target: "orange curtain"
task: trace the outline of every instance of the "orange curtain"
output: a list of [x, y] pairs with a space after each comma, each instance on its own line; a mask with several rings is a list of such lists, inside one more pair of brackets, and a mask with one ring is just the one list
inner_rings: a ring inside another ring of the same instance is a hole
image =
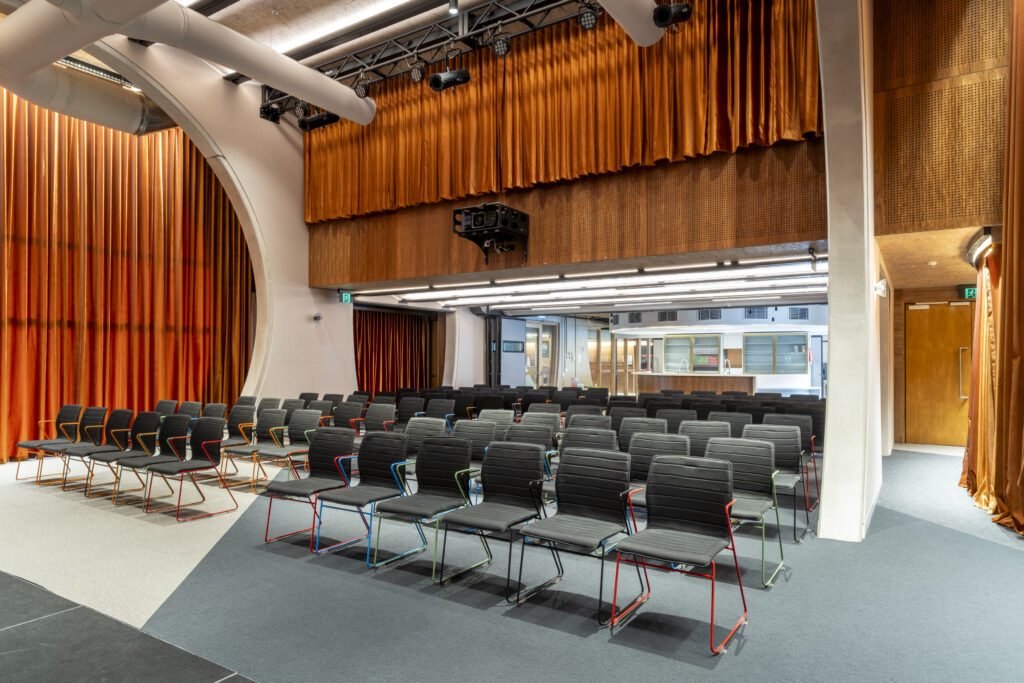
[[313, 223], [616, 171], [629, 167], [735, 150], [748, 145], [768, 146], [780, 140], [797, 140], [822, 132], [814, 0], [706, 0], [695, 2], [694, 18], [647, 49], [636, 46], [610, 17], [604, 16], [594, 31], [584, 31], [572, 20], [515, 39], [510, 54], [501, 60], [484, 48], [463, 57], [473, 77], [469, 84], [438, 94], [405, 78], [389, 79], [373, 93], [379, 109], [375, 121], [365, 128], [346, 121], [305, 134], [306, 221]]
[[0, 155], [3, 167], [2, 295], [0, 299], [0, 458], [7, 460], [16, 441], [37, 437], [37, 420], [53, 416], [63, 402], [148, 411], [161, 398], [233, 402], [241, 388], [249, 364], [252, 271], [239, 223], [210, 168], [179, 129], [135, 137], [49, 112], [0, 89]]
[[380, 391], [395, 391], [402, 387], [419, 388], [428, 386], [429, 323], [425, 316], [411, 313], [355, 309], [354, 314], [354, 344], [358, 386], [362, 390], [375, 394]]

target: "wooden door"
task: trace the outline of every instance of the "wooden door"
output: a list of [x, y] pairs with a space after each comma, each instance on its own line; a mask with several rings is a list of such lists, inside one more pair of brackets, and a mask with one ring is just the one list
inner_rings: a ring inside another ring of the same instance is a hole
[[906, 423], [906, 442], [913, 443], [961, 446], [966, 444], [968, 421], [968, 393], [970, 388], [971, 338], [973, 305], [966, 302], [953, 302], [934, 304], [908, 304], [905, 311]]

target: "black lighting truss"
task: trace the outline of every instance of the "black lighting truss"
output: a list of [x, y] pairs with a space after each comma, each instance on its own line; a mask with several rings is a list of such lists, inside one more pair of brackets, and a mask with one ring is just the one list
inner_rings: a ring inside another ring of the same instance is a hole
[[[422, 67], [457, 58], [461, 55], [490, 45], [500, 29], [502, 38], [510, 39], [576, 18], [582, 5], [580, 0], [491, 0], [491, 1], [360, 49], [313, 66], [333, 79], [351, 86], [360, 78], [367, 79], [371, 86], [375, 83], [407, 74], [415, 65]], [[264, 85], [261, 111], [282, 113], [302, 104], [291, 95]], [[598, 13], [602, 11], [598, 5], [592, 3], [587, 6]]]

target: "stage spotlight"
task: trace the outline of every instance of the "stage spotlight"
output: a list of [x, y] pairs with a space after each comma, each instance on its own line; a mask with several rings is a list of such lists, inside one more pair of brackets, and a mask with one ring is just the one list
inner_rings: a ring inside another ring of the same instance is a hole
[[458, 5], [458, 0], [449, 0], [449, 6], [448, 13], [451, 15], [457, 15], [459, 10]]
[[419, 61], [415, 61], [410, 65], [409, 76], [413, 83], [419, 83], [423, 80], [425, 73], [425, 66], [423, 62]]
[[491, 46], [494, 54], [498, 57], [503, 57], [507, 55], [510, 49], [510, 36], [500, 33], [493, 38]]
[[429, 84], [432, 89], [437, 92], [469, 82], [470, 78], [470, 72], [466, 69], [458, 69], [458, 70], [442, 72], [434, 74], [430, 77]]
[[690, 19], [693, 13], [693, 6], [689, 3], [658, 5], [653, 11], [653, 21], [655, 25], [661, 28], [666, 28], [672, 25], [685, 22]]
[[578, 13], [578, 22], [581, 28], [585, 30], [592, 30], [596, 27], [598, 20], [598, 14], [595, 8], [587, 3], [580, 4], [580, 7]]
[[329, 112], [319, 114], [304, 118], [298, 120], [299, 129], [305, 132], [309, 132], [328, 125], [338, 122], [341, 118], [337, 115]]
[[357, 97], [362, 98], [368, 97], [370, 84], [369, 80], [362, 76], [360, 76], [352, 87]]

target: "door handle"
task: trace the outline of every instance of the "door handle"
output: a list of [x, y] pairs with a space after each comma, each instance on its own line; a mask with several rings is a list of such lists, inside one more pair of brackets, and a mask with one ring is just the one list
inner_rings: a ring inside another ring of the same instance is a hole
[[963, 351], [968, 350], [969, 347], [962, 346], [958, 348], [958, 397], [961, 399], [967, 399], [970, 397], [963, 394], [962, 387], [962, 355]]

